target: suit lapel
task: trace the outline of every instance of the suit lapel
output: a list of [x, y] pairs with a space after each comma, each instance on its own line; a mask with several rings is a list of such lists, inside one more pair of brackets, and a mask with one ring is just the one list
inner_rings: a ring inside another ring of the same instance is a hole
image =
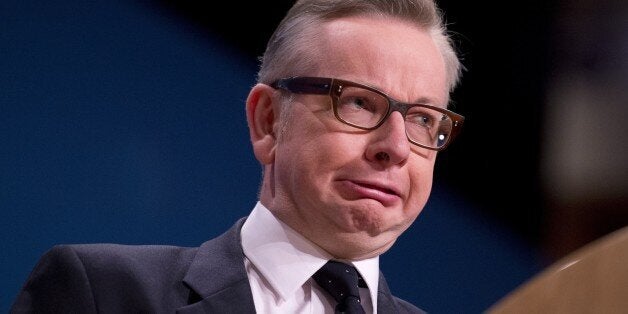
[[386, 314], [388, 313], [395, 314], [399, 313], [399, 311], [394, 303], [393, 298], [386, 281], [383, 275], [380, 270], [378, 288], [378, 301], [377, 310], [379, 314]]
[[244, 263], [244, 254], [242, 250], [240, 238], [240, 230], [245, 219], [242, 218], [230, 229], [222, 235], [201, 245], [183, 281], [189, 287], [200, 297], [200, 301], [181, 308], [176, 312], [184, 313], [255, 313], [254, 303]]
[[200, 301], [190, 305], [180, 308], [175, 312], [180, 314], [189, 313], [236, 313], [240, 314], [255, 313], [255, 309], [252, 297], [250, 291], [250, 287], [248, 281], [243, 281], [230, 286], [223, 290], [204, 298]]
[[[177, 313], [255, 313], [254, 303], [244, 263], [244, 254], [241, 246], [240, 231], [245, 219], [241, 218], [235, 225], [222, 235], [201, 245], [183, 281], [192, 290], [200, 297], [200, 301], [183, 307], [177, 310]], [[399, 309], [396, 306], [386, 281], [382, 273], [380, 271], [378, 295], [378, 313], [382, 314], [391, 313], [398, 313]]]

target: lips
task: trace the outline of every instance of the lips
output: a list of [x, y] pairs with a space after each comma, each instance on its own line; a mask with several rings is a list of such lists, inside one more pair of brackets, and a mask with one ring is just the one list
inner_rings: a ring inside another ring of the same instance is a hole
[[394, 191], [394, 190], [390, 188], [385, 186], [367, 183], [357, 182], [353, 182], [356, 183], [358, 185], [365, 187], [365, 188], [377, 190], [388, 194], [398, 195], [400, 194]]
[[342, 194], [349, 199], [373, 199], [385, 206], [390, 206], [402, 199], [402, 195], [398, 188], [393, 185], [390, 185], [379, 182], [360, 180], [342, 180], [339, 181]]

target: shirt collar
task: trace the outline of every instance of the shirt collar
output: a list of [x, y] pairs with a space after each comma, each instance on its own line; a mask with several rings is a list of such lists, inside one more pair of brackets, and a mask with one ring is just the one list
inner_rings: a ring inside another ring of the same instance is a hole
[[[265, 206], [258, 202], [242, 227], [241, 235], [244, 254], [259, 271], [277, 293], [284, 300], [302, 286], [319, 269], [329, 260], [333, 259], [331, 255], [276, 218]], [[379, 273], [379, 256], [357, 261], [344, 261], [356, 267], [369, 287], [369, 293], [376, 309]]]

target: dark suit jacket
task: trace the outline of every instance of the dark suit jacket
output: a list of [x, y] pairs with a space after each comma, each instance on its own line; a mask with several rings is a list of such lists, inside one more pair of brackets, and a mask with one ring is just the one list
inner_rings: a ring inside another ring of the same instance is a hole
[[[100, 244], [68, 245], [55, 246], [41, 258], [15, 300], [10, 313], [222, 313], [255, 313], [254, 304], [243, 260], [244, 256], [240, 241], [240, 231], [244, 217], [224, 234], [203, 244], [197, 248], [166, 246]], [[422, 313], [420, 309], [391, 295], [383, 275], [380, 273], [378, 297], [378, 313]]]

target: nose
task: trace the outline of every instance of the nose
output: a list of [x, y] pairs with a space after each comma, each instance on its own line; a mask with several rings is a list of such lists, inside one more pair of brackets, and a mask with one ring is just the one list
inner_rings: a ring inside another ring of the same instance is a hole
[[372, 131], [368, 134], [372, 137], [367, 149], [366, 156], [369, 161], [380, 164], [384, 166], [401, 165], [405, 164], [411, 151], [410, 143], [407, 138], [404, 119], [400, 112], [392, 112], [386, 121], [378, 128]]

